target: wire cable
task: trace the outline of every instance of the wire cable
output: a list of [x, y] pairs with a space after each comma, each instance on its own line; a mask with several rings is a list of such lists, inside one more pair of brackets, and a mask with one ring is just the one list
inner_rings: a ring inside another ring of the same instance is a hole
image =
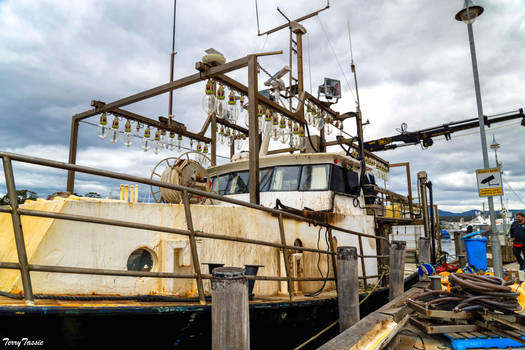
[[343, 75], [343, 76], [348, 88], [352, 94], [353, 97], [355, 102], [357, 103], [357, 101], [352, 89], [352, 88], [345, 73], [339, 60], [335, 50], [331, 42], [325, 27], [319, 15], [316, 16], [318, 19], [321, 27], [325, 35], [327, 41], [331, 49], [338, 66]]
[[525, 205], [525, 203], [522, 199], [517, 193], [510, 185], [506, 180], [502, 178], [503, 180], [506, 185], [507, 186], [508, 186], [515, 195], [521, 202], [521, 203]]

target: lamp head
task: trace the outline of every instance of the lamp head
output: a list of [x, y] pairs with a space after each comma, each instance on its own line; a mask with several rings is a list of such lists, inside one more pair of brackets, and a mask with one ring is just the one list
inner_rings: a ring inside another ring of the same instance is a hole
[[472, 6], [466, 6], [454, 16], [457, 21], [462, 21], [466, 24], [470, 24], [474, 22], [476, 18], [480, 16], [484, 11], [484, 8], [481, 6], [476, 5]]

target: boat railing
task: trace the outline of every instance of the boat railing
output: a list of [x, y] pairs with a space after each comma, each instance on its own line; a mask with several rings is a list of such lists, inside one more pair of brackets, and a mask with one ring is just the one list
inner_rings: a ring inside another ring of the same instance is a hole
[[[238, 242], [278, 248], [283, 252], [286, 277], [278, 276], [246, 276], [252, 280], [281, 281], [286, 282], [290, 301], [294, 298], [292, 284], [299, 281], [303, 282], [336, 281], [334, 277], [292, 277], [288, 256], [290, 251], [304, 251], [330, 255], [335, 277], [336, 266], [336, 253], [332, 235], [332, 230], [358, 236], [361, 262], [363, 269], [360, 277], [367, 289], [367, 279], [378, 279], [380, 275], [366, 275], [364, 258], [374, 258], [382, 262], [389, 255], [364, 255], [362, 237], [378, 239], [383, 244], [388, 244], [388, 237], [366, 234], [340, 227], [312, 218], [248, 202], [226, 197], [210, 192], [136, 176], [78, 165], [12, 153], [0, 152], [2, 159], [9, 201], [9, 205], [0, 206], [0, 212], [11, 213], [17, 253], [18, 263], [0, 261], [0, 269], [15, 269], [20, 270], [25, 301], [32, 303], [34, 298], [30, 275], [30, 271], [116, 276], [195, 279], [201, 304], [205, 304], [205, 297], [203, 285], [203, 279], [211, 279], [211, 274], [205, 274], [201, 272], [196, 238], [205, 238]], [[29, 264], [26, 252], [21, 216], [30, 216], [82, 222], [138, 229], [187, 236], [189, 240], [194, 273], [190, 274], [179, 274], [166, 272], [134, 271]], [[181, 191], [185, 213], [187, 230], [170, 227], [96, 217], [19, 208], [12, 163], [13, 161], [77, 172], [149, 185], [174, 190]], [[275, 216], [279, 223], [280, 243], [204, 232], [194, 230], [190, 203], [189, 199], [192, 194], [266, 212]], [[325, 228], [329, 238], [329, 246], [327, 250], [296, 246], [287, 244], [283, 221], [285, 217]]]

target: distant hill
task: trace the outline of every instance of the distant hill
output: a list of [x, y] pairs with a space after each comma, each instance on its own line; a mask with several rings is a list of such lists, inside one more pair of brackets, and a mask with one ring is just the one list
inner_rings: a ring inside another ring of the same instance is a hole
[[[476, 209], [471, 209], [473, 210], [470, 210], [458, 213], [441, 210], [437, 210], [440, 217], [464, 217], [475, 216], [477, 211], [481, 211]], [[525, 209], [510, 209], [512, 210], [508, 210], [514, 215], [518, 212], [524, 212], [525, 214]], [[499, 210], [496, 210], [497, 213], [499, 213]], [[488, 214], [488, 210], [486, 210], [487, 215]]]

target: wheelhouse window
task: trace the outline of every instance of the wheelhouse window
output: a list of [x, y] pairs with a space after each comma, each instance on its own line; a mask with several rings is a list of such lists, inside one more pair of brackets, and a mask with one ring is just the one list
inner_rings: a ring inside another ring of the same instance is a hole
[[282, 166], [280, 167], [275, 167], [271, 185], [270, 191], [297, 191], [298, 188], [300, 171], [301, 167], [299, 166]]
[[235, 194], [248, 193], [249, 189], [248, 185], [249, 173], [246, 171], [242, 172], [232, 173], [229, 179], [225, 194]]
[[220, 195], [222, 195], [226, 194], [226, 190], [228, 185], [229, 179], [231, 178], [232, 174], [224, 174], [226, 175], [221, 175], [217, 177], [212, 178], [213, 182], [211, 191], [216, 193]]
[[266, 192], [270, 190], [270, 186], [273, 172], [273, 168], [266, 168], [264, 169], [260, 169], [259, 178], [260, 183], [259, 187], [261, 192]]
[[332, 170], [331, 184], [330, 189], [338, 193], [342, 193], [356, 196], [360, 194], [359, 183], [359, 177], [358, 173], [335, 165], [333, 165]]
[[305, 165], [302, 170], [300, 184], [299, 189], [302, 191], [328, 190], [329, 181], [330, 167], [328, 164], [321, 164], [319, 165]]

